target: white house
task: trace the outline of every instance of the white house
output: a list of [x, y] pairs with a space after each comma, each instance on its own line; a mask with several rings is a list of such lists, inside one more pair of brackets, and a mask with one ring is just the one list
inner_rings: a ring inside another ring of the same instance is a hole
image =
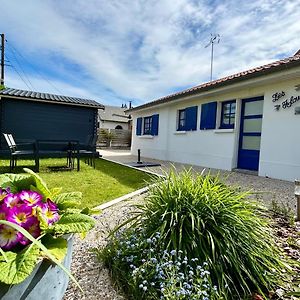
[[137, 154], [137, 149], [141, 149], [142, 155], [146, 157], [190, 164], [226, 170], [245, 169], [258, 171], [258, 175], [287, 180], [291, 181], [300, 177], [300, 50], [294, 56], [210, 82], [199, 85], [161, 98], [134, 108], [130, 110], [133, 120], [132, 154]]
[[121, 129], [130, 130], [130, 121], [127, 114], [125, 112], [126, 108], [114, 106], [105, 105], [105, 109], [103, 110], [98, 110], [99, 127], [105, 129]]

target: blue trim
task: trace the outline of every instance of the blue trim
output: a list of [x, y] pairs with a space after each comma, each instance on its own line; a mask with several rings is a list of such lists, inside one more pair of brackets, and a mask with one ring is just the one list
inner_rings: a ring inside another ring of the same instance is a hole
[[[261, 114], [257, 115], [252, 115], [242, 117], [245, 119], [252, 119], [263, 118], [263, 115]], [[259, 99], [258, 101], [260, 101]]]
[[242, 99], [243, 103], [251, 102], [255, 101], [264, 100], [264, 96], [257, 96], [259, 97], [255, 97], [244, 99]]
[[137, 117], [136, 130], [136, 135], [139, 136], [141, 135], [142, 129], [142, 119], [140, 116], [138, 119]]
[[185, 109], [186, 113], [186, 126], [185, 126], [187, 131], [192, 131], [197, 130], [197, 118], [198, 106], [194, 106], [192, 107], [188, 107]]
[[152, 133], [150, 133], [154, 136], [157, 136], [158, 135], [159, 121], [159, 114], [154, 114], [156, 115], [152, 115]]
[[243, 133], [243, 136], [261, 136], [261, 133], [255, 132], [246, 132], [248, 133]]
[[201, 130], [214, 129], [216, 128], [216, 120], [217, 106], [217, 102], [210, 102], [201, 105], [201, 113], [200, 128]]
[[229, 120], [233, 119], [233, 123], [228, 124], [224, 124], [224, 106], [228, 104], [236, 104], [236, 100], [231, 100], [227, 101], [221, 102], [222, 106], [221, 112], [220, 129], [233, 129], [235, 125], [236, 105], [233, 113], [232, 110], [231, 112], [232, 106], [230, 106], [230, 114], [229, 112], [230, 117]]
[[244, 120], [247, 119], [258, 119], [263, 118], [263, 114], [256, 115], [244, 116], [245, 110], [245, 104], [249, 102], [257, 101], [261, 101], [265, 99], [264, 98], [263, 96], [262, 97], [258, 97], [246, 99], [242, 99], [241, 119], [240, 126], [239, 143], [238, 158], [238, 165], [237, 163], [238, 168], [245, 169], [254, 170], [258, 170], [259, 166], [259, 162], [260, 150], [254, 150], [242, 149], [242, 144], [244, 135], [245, 136], [261, 136], [261, 131], [259, 132], [249, 132], [245, 133], [244, 130]]

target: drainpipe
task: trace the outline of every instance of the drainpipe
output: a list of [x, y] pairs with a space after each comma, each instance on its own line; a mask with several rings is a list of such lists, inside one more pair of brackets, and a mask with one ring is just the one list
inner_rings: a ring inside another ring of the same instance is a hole
[[300, 180], [295, 180], [295, 195], [297, 202], [297, 221], [300, 221]]

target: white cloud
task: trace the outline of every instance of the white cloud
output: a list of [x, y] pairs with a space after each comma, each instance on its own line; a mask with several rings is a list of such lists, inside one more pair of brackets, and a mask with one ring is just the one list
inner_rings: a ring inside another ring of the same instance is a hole
[[[279, 56], [292, 55], [300, 46], [300, 29], [298, 25], [299, 11], [298, 1], [268, 0], [240, 1], [238, 6], [235, 0], [204, 2], [189, 0], [122, 0], [92, 0], [88, 1], [78, 0], [53, 1], [23, 0], [8, 1], [0, 0], [3, 15], [0, 20], [0, 27], [5, 29], [8, 39], [30, 56], [42, 57], [42, 69], [56, 69], [60, 76], [54, 80], [65, 93], [72, 93], [76, 96], [104, 99], [103, 102], [119, 104], [118, 99], [137, 99], [137, 103], [148, 101], [180, 88], [208, 81], [210, 72], [210, 50], [204, 48], [210, 38], [210, 32], [221, 33], [221, 43], [215, 47], [215, 78], [275, 60]], [[79, 71], [74, 73], [65, 64], [72, 63], [77, 65]], [[47, 87], [35, 79], [35, 84], [41, 89]], [[19, 85], [15, 80], [7, 83]], [[64, 58], [58, 64], [57, 57]], [[68, 80], [62, 80], [65, 74]]]

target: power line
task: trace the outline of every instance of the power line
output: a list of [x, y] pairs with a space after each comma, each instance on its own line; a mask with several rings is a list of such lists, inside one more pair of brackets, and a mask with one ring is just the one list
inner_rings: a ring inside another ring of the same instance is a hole
[[26, 74], [22, 67], [20, 62], [19, 61], [13, 48], [9, 45], [10, 49], [12, 50], [11, 53], [13, 54], [15, 61], [16, 61], [19, 68], [28, 82], [32, 89], [34, 90], [34, 87], [28, 76]]
[[10, 66], [14, 69], [20, 78], [25, 84], [28, 88], [29, 90], [31, 89], [26, 81], [24, 80], [22, 76], [16, 68], [7, 57], [5, 54], [5, 58], [9, 61], [7, 62], [10, 62], [11, 65], [8, 66]]
[[15, 51], [27, 64], [44, 80], [53, 88], [61, 94], [63, 94], [62, 91], [61, 91], [51, 82], [38, 70], [19, 52], [11, 43], [6, 40], [7, 44], [12, 48], [15, 50]]

